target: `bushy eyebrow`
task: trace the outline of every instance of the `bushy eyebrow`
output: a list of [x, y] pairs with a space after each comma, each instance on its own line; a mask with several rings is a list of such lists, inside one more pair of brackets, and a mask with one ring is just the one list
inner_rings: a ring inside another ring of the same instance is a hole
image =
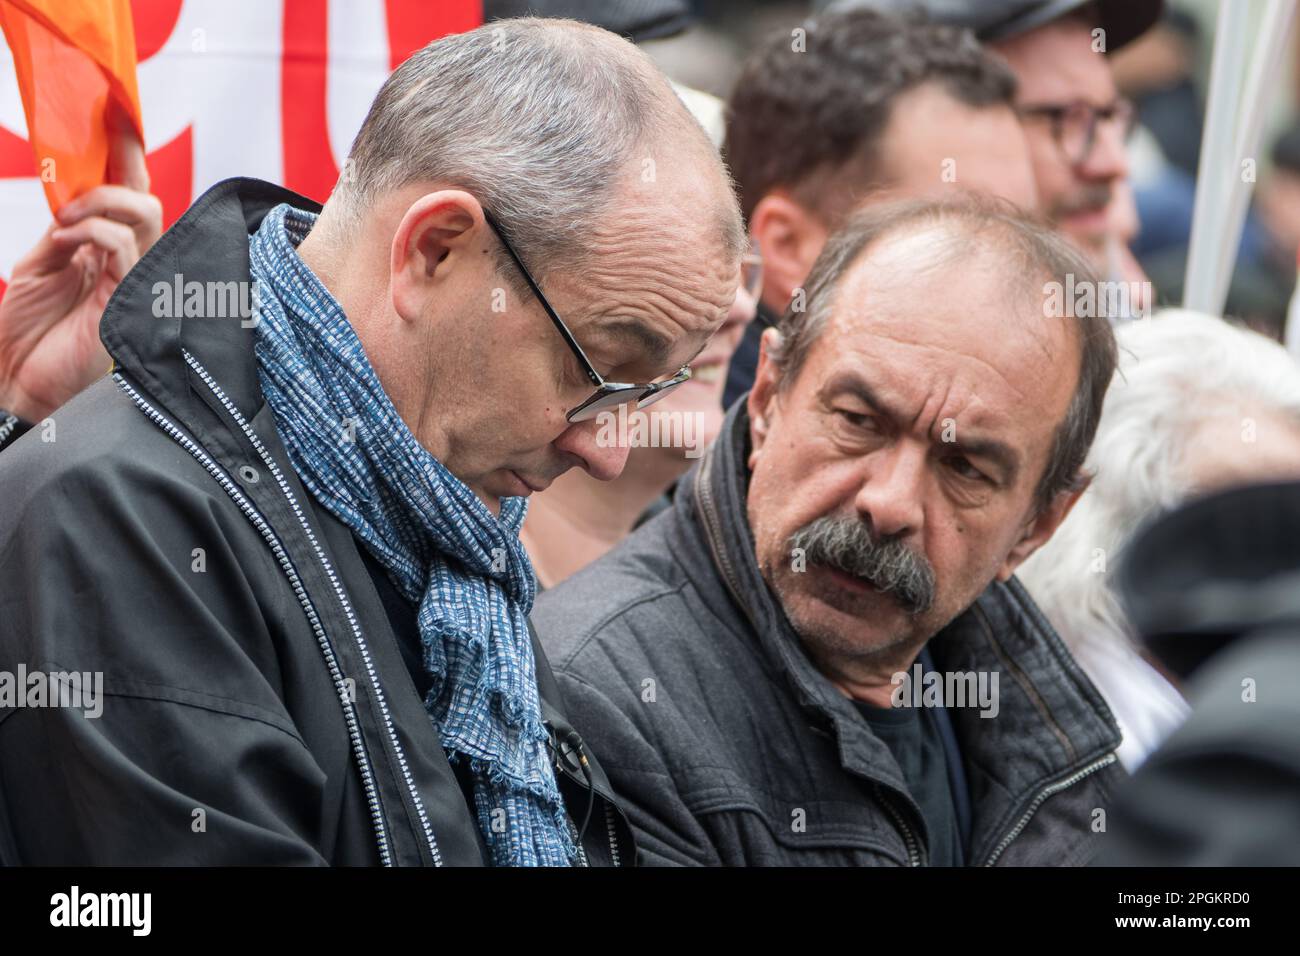
[[843, 392], [852, 393], [875, 411], [894, 421], [900, 421], [902, 417], [897, 410], [892, 408], [874, 392], [870, 385], [864, 378], [853, 372], [843, 370], [827, 381], [824, 387], [826, 393], [831, 394]]
[[[990, 460], [1003, 471], [1006, 484], [1013, 484], [1019, 469], [1019, 455], [1009, 446], [999, 440], [978, 438], [966, 439], [957, 436], [953, 441], [936, 443], [965, 455]], [[875, 411], [893, 422], [904, 422], [905, 418], [898, 410], [889, 406], [860, 374], [852, 371], [842, 371], [826, 382], [825, 390], [827, 394], [842, 392], [852, 393]]]

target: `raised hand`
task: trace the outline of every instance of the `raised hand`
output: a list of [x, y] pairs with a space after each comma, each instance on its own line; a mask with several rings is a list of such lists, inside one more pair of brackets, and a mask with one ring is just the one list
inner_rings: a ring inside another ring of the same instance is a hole
[[[118, 283], [161, 233], [162, 209], [157, 197], [120, 185], [101, 185], [63, 206], [36, 246], [16, 264], [0, 306], [0, 407], [28, 420], [37, 422], [108, 371], [111, 362], [99, 338], [99, 318]], [[138, 174], [122, 177], [137, 182]]]

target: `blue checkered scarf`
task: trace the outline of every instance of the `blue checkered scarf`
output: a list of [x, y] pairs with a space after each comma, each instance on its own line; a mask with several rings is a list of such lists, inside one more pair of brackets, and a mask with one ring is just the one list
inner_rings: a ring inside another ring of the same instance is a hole
[[425, 703], [451, 761], [469, 761], [478, 822], [494, 865], [569, 865], [575, 851], [546, 746], [527, 619], [536, 593], [532, 568], [518, 535], [527, 507], [526, 498], [503, 498], [499, 519], [415, 439], [386, 395], [343, 309], [295, 252], [316, 217], [283, 203], [271, 211], [250, 241], [250, 272], [259, 285], [260, 315], [255, 349], [261, 385], [294, 468], [308, 491], [364, 543], [408, 600], [416, 603], [425, 665], [434, 682]]

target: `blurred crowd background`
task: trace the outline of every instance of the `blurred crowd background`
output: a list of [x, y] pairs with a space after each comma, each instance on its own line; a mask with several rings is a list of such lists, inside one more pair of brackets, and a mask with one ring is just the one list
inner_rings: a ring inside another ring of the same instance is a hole
[[[1137, 121], [1130, 143], [1131, 178], [1141, 226], [1131, 249], [1153, 284], [1159, 306], [1181, 303], [1218, 2], [1214, 0], [1168, 0], [1158, 25], [1111, 56], [1118, 89], [1135, 104]], [[1295, 281], [1297, 254], [1300, 249], [1300, 113], [1296, 113], [1300, 83], [1300, 39], [1293, 35], [1284, 69], [1276, 79], [1257, 168], [1257, 182], [1224, 312], [1263, 333], [1280, 340]], [[764, 36], [817, 12], [826, 2], [778, 0], [664, 0], [665, 31], [690, 21], [691, 26], [675, 34], [645, 41], [643, 45], [669, 76], [686, 85], [726, 99], [736, 82], [744, 58]], [[1265, 4], [1247, 2], [1254, 35]]]
[[[827, 7], [829, 0], [637, 0], [613, 2], [529, 3], [524, 0], [490, 0], [460, 23], [475, 4], [410, 2], [340, 4], [314, 0], [284, 4], [220, 3], [209, 0], [133, 0], [141, 102], [152, 192], [163, 202], [165, 227], [211, 184], [231, 175], [257, 175], [323, 201], [369, 102], [394, 64], [435, 36], [491, 18], [549, 9], [617, 28], [620, 21], [635, 25], [632, 35], [674, 81], [725, 99], [733, 92], [744, 59], [763, 38]], [[1158, 25], [1110, 56], [1118, 88], [1135, 105], [1137, 122], [1129, 144], [1129, 163], [1140, 225], [1131, 249], [1155, 287], [1158, 305], [1180, 304], [1218, 3], [1214, 0], [1168, 0]], [[1283, 69], [1273, 84], [1251, 207], [1224, 312], [1271, 337], [1280, 338], [1294, 284], [1300, 235], [1300, 69], [1300, 40], [1292, 36]], [[7, 49], [0, 52], [0, 213], [7, 227], [0, 236], [0, 295], [13, 265], [31, 246], [49, 221]], [[283, 112], [275, 98], [257, 94], [280, 83], [296, 109]], [[1266, 4], [1247, 1], [1254, 36]]]

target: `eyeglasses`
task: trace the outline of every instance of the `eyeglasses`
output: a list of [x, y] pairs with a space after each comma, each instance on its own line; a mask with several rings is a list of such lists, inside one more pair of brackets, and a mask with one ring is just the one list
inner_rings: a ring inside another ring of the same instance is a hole
[[1082, 100], [1067, 104], [1047, 104], [1023, 106], [1017, 110], [1022, 117], [1049, 119], [1051, 126], [1051, 135], [1071, 167], [1077, 167], [1086, 162], [1095, 146], [1099, 122], [1105, 122], [1119, 129], [1122, 139], [1127, 141], [1134, 128], [1136, 117], [1133, 105], [1128, 99], [1118, 98], [1109, 106], [1098, 108]]
[[566, 419], [571, 423], [588, 421], [604, 411], [635, 401], [638, 408], [644, 408], [658, 401], [690, 378], [692, 373], [688, 365], [682, 366], [674, 376], [662, 382], [640, 384], [608, 382], [598, 373], [566, 325], [548, 301], [535, 280], [507, 239], [503, 230], [491, 215], [484, 210], [485, 220], [496, 233], [506, 251], [592, 383], [596, 386], [595, 392], [584, 401], [567, 412]]

